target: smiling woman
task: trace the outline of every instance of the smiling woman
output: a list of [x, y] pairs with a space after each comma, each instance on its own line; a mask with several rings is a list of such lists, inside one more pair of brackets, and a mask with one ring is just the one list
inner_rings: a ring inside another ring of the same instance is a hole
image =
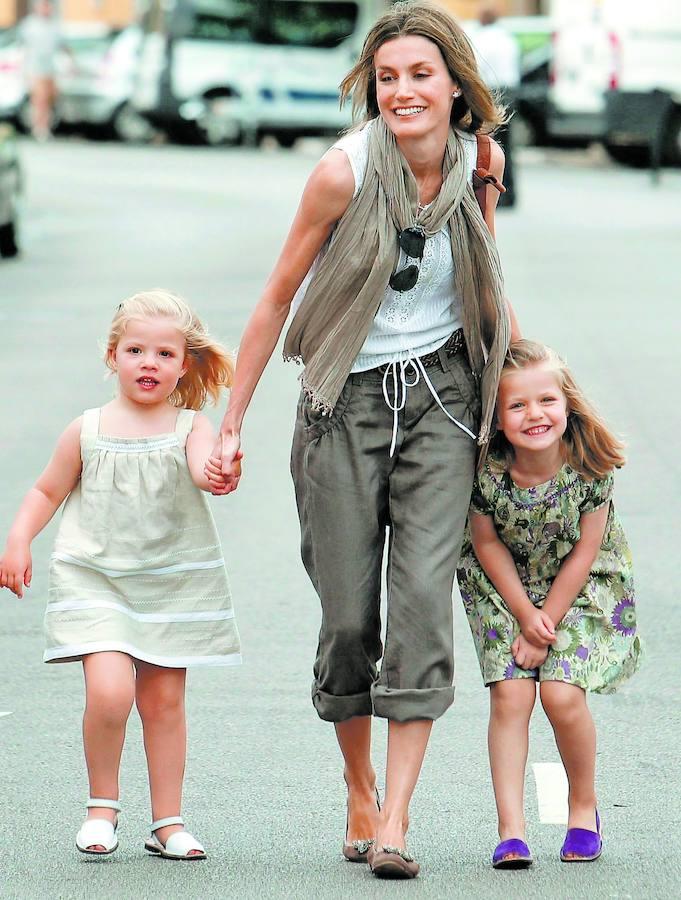
[[[243, 335], [230, 401], [210, 466], [222, 472], [227, 492], [239, 486], [240, 424], [291, 308], [295, 311], [284, 344], [285, 357], [304, 363], [291, 460], [300, 522], [303, 561], [321, 601], [322, 619], [311, 695], [319, 717], [335, 724], [348, 790], [348, 813], [342, 853], [352, 862], [369, 862], [375, 876], [413, 878], [420, 869], [404, 846], [408, 809], [433, 723], [453, 703], [452, 587], [476, 464], [476, 435], [484, 454], [499, 374], [511, 332], [511, 314], [503, 293], [500, 265], [493, 238], [495, 204], [504, 156], [491, 140], [486, 202], [479, 206], [472, 185], [478, 142], [505, 117], [479, 78], [472, 49], [460, 27], [443, 9], [420, 3], [397, 3], [370, 30], [357, 63], [340, 85], [344, 100], [351, 96], [357, 126], [326, 153], [311, 175], [285, 246]], [[370, 752], [372, 715], [390, 720], [385, 803], [379, 807]], [[382, 648], [380, 613], [382, 563], [389, 530], [387, 639]]]

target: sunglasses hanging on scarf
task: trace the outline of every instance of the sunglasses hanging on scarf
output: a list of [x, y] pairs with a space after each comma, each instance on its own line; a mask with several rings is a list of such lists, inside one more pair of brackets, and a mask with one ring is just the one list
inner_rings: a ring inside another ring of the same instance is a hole
[[416, 225], [402, 230], [398, 235], [399, 246], [404, 253], [408, 260], [413, 259], [418, 261], [396, 271], [390, 276], [389, 286], [398, 293], [410, 290], [416, 285], [424, 252], [426, 236], [423, 227]]

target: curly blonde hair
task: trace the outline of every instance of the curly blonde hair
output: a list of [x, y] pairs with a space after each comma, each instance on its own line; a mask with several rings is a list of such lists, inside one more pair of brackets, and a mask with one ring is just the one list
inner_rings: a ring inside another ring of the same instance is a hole
[[340, 87], [341, 105], [351, 98], [354, 123], [363, 123], [379, 115], [376, 91], [375, 53], [384, 43], [402, 36], [415, 35], [428, 39], [438, 47], [452, 78], [459, 86], [462, 92], [452, 105], [451, 126], [473, 133], [480, 132], [490, 133], [508, 120], [505, 109], [484, 83], [478, 71], [474, 50], [464, 31], [444, 8], [419, 0], [396, 3], [378, 19], [368, 33], [358, 61], [342, 81]]
[[[605, 477], [614, 468], [622, 467], [626, 461], [623, 451], [624, 445], [610, 430], [594, 407], [587, 399], [562, 358], [551, 348], [538, 342], [523, 339], [511, 343], [501, 374], [502, 380], [506, 375], [538, 365], [547, 365], [556, 376], [559, 387], [567, 400], [567, 427], [562, 439], [566, 463], [588, 480]], [[490, 451], [500, 455], [503, 461], [502, 468], [507, 470], [513, 462], [513, 449], [502, 431], [497, 431], [490, 442]]]
[[233, 356], [209, 334], [195, 313], [183, 299], [161, 288], [137, 293], [120, 303], [113, 318], [108, 335], [104, 359], [109, 369], [114, 370], [113, 356], [130, 320], [135, 319], [148, 319], [156, 317], [170, 319], [185, 338], [187, 370], [168, 399], [171, 404], [177, 407], [201, 410], [209, 398], [214, 404], [218, 402], [222, 388], [231, 387], [234, 371]]

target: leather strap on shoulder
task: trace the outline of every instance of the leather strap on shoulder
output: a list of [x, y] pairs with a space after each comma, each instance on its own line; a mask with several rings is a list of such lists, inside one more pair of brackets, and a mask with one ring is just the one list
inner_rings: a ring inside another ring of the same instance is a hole
[[474, 192], [484, 219], [486, 211], [487, 185], [492, 184], [500, 193], [504, 193], [506, 189], [489, 170], [491, 159], [491, 139], [489, 135], [476, 133], [477, 147], [477, 166], [473, 174], [473, 186]]

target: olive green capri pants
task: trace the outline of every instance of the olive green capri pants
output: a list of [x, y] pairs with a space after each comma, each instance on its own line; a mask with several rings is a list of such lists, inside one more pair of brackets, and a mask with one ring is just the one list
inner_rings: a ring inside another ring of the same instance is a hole
[[[350, 375], [331, 415], [324, 416], [313, 410], [304, 392], [299, 399], [291, 462], [301, 529], [302, 560], [321, 601], [322, 617], [312, 690], [313, 703], [321, 719], [336, 722], [370, 714], [398, 721], [439, 718], [454, 700], [454, 664], [452, 591], [473, 482], [477, 443], [442, 412], [422, 376], [406, 390], [406, 403], [399, 413], [395, 453], [389, 456], [394, 414], [383, 396], [383, 372], [377, 369]], [[440, 349], [437, 363], [425, 371], [447, 412], [477, 434], [480, 411], [477, 387], [463, 351], [449, 357]], [[387, 615], [385, 649], [381, 642], [380, 594], [387, 533]]]

